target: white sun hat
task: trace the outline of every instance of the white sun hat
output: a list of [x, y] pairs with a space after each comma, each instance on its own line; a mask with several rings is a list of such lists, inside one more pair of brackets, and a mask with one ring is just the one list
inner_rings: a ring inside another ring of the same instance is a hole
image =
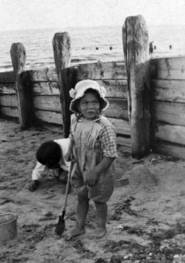
[[106, 92], [105, 88], [102, 86], [100, 86], [98, 82], [90, 79], [85, 79], [87, 80], [82, 80], [78, 82], [75, 86], [75, 88], [70, 90], [69, 93], [72, 98], [72, 100], [70, 104], [70, 110], [75, 113], [79, 113], [78, 110], [77, 104], [78, 100], [84, 96], [85, 92], [89, 89], [95, 90], [99, 94], [101, 102], [101, 110], [105, 110], [109, 105], [109, 103], [107, 99], [105, 98]]

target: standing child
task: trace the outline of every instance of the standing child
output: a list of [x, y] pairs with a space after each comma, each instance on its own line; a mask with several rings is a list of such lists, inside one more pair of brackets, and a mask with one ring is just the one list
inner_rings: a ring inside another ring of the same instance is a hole
[[102, 115], [102, 111], [108, 107], [108, 102], [105, 98], [105, 89], [99, 85], [96, 81], [90, 80], [82, 80], [76, 84], [75, 89], [70, 90], [70, 94], [73, 99], [72, 100], [70, 106], [71, 111], [75, 113], [75, 117], [71, 120], [71, 127], [72, 147], [75, 163], [72, 170], [71, 184], [78, 194], [77, 209], [77, 221], [75, 226], [69, 235], [67, 239], [83, 234], [85, 231], [85, 222], [89, 207], [89, 199], [93, 200], [96, 208], [97, 228], [95, 233], [97, 238], [103, 237], [106, 233], [107, 209], [107, 202], [112, 194], [114, 185], [113, 164], [114, 159], [117, 157], [116, 142], [116, 136], [112, 125], [107, 118]]
[[34, 191], [39, 187], [41, 180], [41, 178], [49, 174], [56, 178], [58, 178], [62, 183], [62, 180], [65, 184], [67, 181], [67, 175], [69, 168], [70, 163], [67, 161], [69, 152], [70, 144], [70, 139], [68, 138], [62, 138], [62, 139], [46, 141], [40, 145], [36, 153], [36, 157], [37, 161], [36, 165], [32, 172], [32, 181], [30, 185], [29, 184], [29, 189], [30, 191]]

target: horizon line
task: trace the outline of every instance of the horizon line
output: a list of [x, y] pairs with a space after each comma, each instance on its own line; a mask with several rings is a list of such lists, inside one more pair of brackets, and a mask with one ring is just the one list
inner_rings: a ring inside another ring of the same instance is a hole
[[[1, 29], [0, 28], [0, 32], [6, 32], [19, 31], [23, 31], [40, 30], [54, 30], [59, 29], [59, 28], [64, 30], [67, 29], [81, 29], [92, 28], [109, 27], [122, 27], [123, 25], [116, 24], [114, 25], [105, 25], [83, 26], [82, 25], [78, 26], [68, 26], [58, 27], [60, 26], [52, 27], [43, 27], [23, 28], [3, 29], [5, 30]], [[185, 26], [184, 24], [149, 24], [146, 26], [151, 27], [159, 27], [163, 26], [168, 27], [172, 27]]]

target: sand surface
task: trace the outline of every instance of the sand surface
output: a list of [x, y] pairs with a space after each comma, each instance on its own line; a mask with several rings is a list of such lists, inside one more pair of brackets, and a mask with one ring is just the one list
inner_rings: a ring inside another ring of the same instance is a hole
[[[109, 208], [108, 221], [108, 234], [100, 240], [91, 237], [95, 227], [95, 209], [93, 203], [90, 203], [90, 208], [87, 220], [87, 230], [85, 235], [70, 241], [66, 241], [65, 237], [57, 237], [54, 231], [58, 218], [63, 206], [65, 186], [50, 177], [44, 181], [39, 189], [33, 193], [28, 191], [27, 187], [31, 179], [31, 172], [35, 164], [35, 152], [40, 143], [49, 139], [62, 138], [62, 132], [60, 127], [34, 128], [27, 130], [21, 130], [16, 122], [1, 120], [0, 125], [0, 213], [14, 213], [18, 216], [17, 223], [17, 235], [15, 239], [0, 243], [0, 263], [11, 262], [48, 263], [69, 262], [73, 263], [110, 262], [185, 262], [185, 215], [185, 161], [175, 159], [171, 157], [152, 154], [140, 160], [132, 159], [127, 148], [119, 148], [119, 156], [116, 166], [116, 185], [114, 193], [108, 204]], [[75, 222], [76, 197], [73, 192], [69, 194], [67, 213], [65, 220], [67, 230], [71, 229]], [[2, 224], [0, 224], [0, 239], [2, 234]]]

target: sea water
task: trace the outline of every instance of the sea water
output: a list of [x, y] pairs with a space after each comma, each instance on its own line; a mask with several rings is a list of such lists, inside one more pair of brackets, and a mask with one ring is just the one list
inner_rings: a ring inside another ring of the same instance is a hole
[[[36, 69], [46, 67], [54, 67], [54, 63], [52, 41], [56, 32], [68, 32], [71, 39], [71, 64], [76, 64], [88, 61], [103, 61], [124, 60], [122, 40], [122, 26], [100, 26], [102, 27], [67, 28], [45, 29], [24, 30], [16, 31], [1, 31], [0, 48], [0, 71], [8, 71], [12, 70], [12, 66], [10, 54], [10, 50], [12, 43], [21, 42], [24, 46], [26, 50], [26, 69]], [[154, 51], [151, 56], [155, 57], [164, 56], [168, 56], [185, 55], [185, 26], [148, 26], [149, 37], [149, 41], [153, 41]]]

